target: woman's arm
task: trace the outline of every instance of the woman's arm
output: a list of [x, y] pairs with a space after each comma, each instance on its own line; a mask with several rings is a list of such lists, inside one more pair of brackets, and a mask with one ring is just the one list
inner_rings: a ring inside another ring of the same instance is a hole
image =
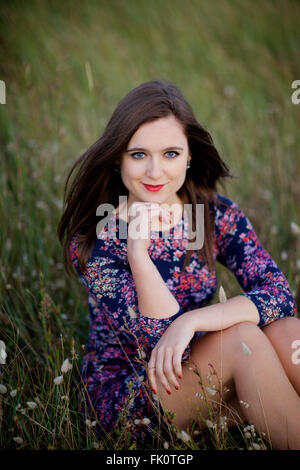
[[[160, 319], [169, 318], [180, 311], [180, 306], [166, 285], [158, 270], [149, 255], [148, 250], [151, 244], [151, 227], [154, 218], [158, 217], [161, 222], [164, 218], [168, 224], [169, 217], [164, 209], [157, 204], [145, 203], [133, 203], [129, 211], [129, 219], [127, 245], [127, 255], [136, 288], [138, 300], [138, 306], [140, 313], [146, 317]], [[135, 232], [137, 223], [144, 228], [143, 234]]]
[[[138, 348], [142, 348], [148, 360], [157, 342], [161, 337], [166, 329], [172, 324], [173, 320], [183, 313], [182, 307], [178, 308], [178, 312], [172, 315], [176, 302], [174, 298], [169, 310], [169, 316], [161, 319], [144, 315], [140, 312], [137, 291], [132, 273], [129, 268], [128, 264], [118, 257], [114, 251], [114, 244], [98, 238], [94, 255], [90, 257], [84, 274], [79, 268], [78, 261], [78, 249], [77, 236], [75, 235], [72, 240], [69, 250], [71, 260], [82, 282], [101, 313], [106, 317], [107, 323], [116, 337], [116, 342], [125, 340], [126, 345], [131, 344]], [[96, 335], [100, 334], [104, 327], [103, 322], [103, 317], [99, 315], [99, 320], [94, 317], [91, 332]], [[165, 294], [157, 296], [156, 292], [152, 292], [152, 310], [160, 313], [160, 308], [154, 307]], [[187, 347], [183, 356], [187, 358], [191, 349]], [[161, 278], [161, 287], [167, 288]]]
[[[150, 257], [148, 253], [141, 252], [140, 254], [128, 259], [134, 279], [138, 297], [138, 304], [140, 312], [144, 315], [153, 318], [167, 318], [177, 313], [180, 307], [177, 301], [168, 288]], [[183, 314], [185, 321], [191, 321], [194, 326], [194, 331], [214, 331], [224, 329], [241, 322], [248, 321], [258, 324], [260, 320], [258, 309], [252, 301], [243, 295], [239, 295], [229, 299], [224, 303], [219, 303], [192, 310]]]
[[132, 256], [128, 256], [128, 259], [136, 287], [138, 298], [138, 303], [139, 311], [145, 316], [153, 318], [167, 318], [177, 313], [181, 307], [166, 285], [159, 272], [147, 252], [143, 251]]
[[200, 331], [216, 331], [225, 329], [238, 323], [247, 321], [258, 325], [260, 318], [257, 308], [251, 300], [242, 295], [238, 295], [229, 299], [225, 302], [207, 306], [187, 312], [183, 314], [185, 322], [190, 322], [195, 332]]
[[[138, 297], [138, 306], [139, 310], [144, 316], [154, 318], [168, 318], [177, 313], [180, 308], [179, 304], [166, 285], [159, 272], [148, 254], [142, 252], [134, 258], [128, 258], [135, 283]], [[241, 295], [229, 299], [225, 302], [198, 308], [185, 313], [180, 316], [186, 327], [189, 322], [188, 328], [195, 332], [200, 331], [215, 331], [227, 328], [237, 323], [248, 321], [258, 325], [260, 318], [257, 308], [251, 300]]]
[[258, 326], [262, 327], [280, 318], [288, 316], [295, 316], [297, 309], [294, 297], [286, 278], [271, 256], [261, 244], [253, 227], [250, 221], [238, 205], [226, 197], [219, 195], [219, 199], [223, 200], [231, 205], [231, 207], [222, 208], [222, 204], [218, 204], [215, 216], [217, 255], [217, 261], [227, 267], [235, 276], [244, 292], [241, 296], [244, 296], [254, 303], [259, 313], [260, 319]]

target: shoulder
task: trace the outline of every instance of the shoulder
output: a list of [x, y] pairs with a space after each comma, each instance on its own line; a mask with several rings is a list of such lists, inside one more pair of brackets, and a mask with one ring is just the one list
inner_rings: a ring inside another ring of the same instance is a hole
[[234, 201], [228, 197], [218, 193], [216, 193], [213, 201], [212, 202], [212, 208], [213, 206], [216, 221], [220, 220], [224, 218], [233, 217], [243, 217], [244, 214], [238, 203]]
[[[217, 232], [222, 228], [223, 232], [229, 229], [228, 227], [234, 228], [233, 227], [238, 220], [247, 219], [244, 213], [241, 209], [238, 203], [229, 198], [229, 197], [219, 193], [215, 192], [208, 202], [209, 206], [209, 212], [211, 217], [214, 222], [215, 228]], [[197, 198], [197, 203], [203, 203], [203, 201], [198, 193]]]
[[[212, 213], [215, 214], [216, 212], [221, 213], [225, 213], [228, 208], [229, 210], [234, 209], [240, 210], [239, 205], [234, 201], [228, 197], [216, 192], [209, 200], [209, 208]], [[198, 193], [197, 195], [197, 202], [199, 203], [203, 202], [200, 195]]]
[[214, 200], [214, 205], [216, 210], [225, 213], [229, 208], [229, 212], [233, 209], [240, 209], [238, 204], [234, 201], [228, 197], [220, 194], [221, 193], [216, 193]]
[[72, 263], [76, 269], [78, 268], [78, 264], [79, 248], [79, 242], [78, 237], [79, 239], [79, 235], [77, 232], [72, 238], [70, 242], [69, 243], [68, 248], [70, 259]]
[[228, 197], [217, 193], [215, 198], [214, 205], [214, 215], [215, 227], [217, 235], [224, 237], [235, 235], [238, 231], [239, 232], [249, 231], [252, 227], [251, 223], [237, 202], [234, 201]]

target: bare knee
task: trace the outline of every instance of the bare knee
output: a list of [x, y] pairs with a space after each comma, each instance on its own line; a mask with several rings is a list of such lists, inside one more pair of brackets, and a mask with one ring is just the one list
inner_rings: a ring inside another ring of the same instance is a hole
[[[263, 334], [258, 326], [250, 322], [241, 322], [223, 330], [214, 331], [209, 333], [192, 344], [191, 351], [191, 358], [198, 368], [206, 371], [208, 367], [212, 364], [218, 375], [226, 376], [226, 380], [232, 385], [233, 373], [239, 360], [240, 355], [244, 353], [250, 355], [255, 351], [257, 355], [263, 355], [265, 349], [266, 343], [270, 343], [267, 337]], [[203, 359], [207, 357], [207, 362]]]
[[[240, 322], [226, 329], [207, 333], [206, 335], [193, 343], [191, 349], [191, 359], [197, 366], [201, 372], [209, 370], [207, 368], [212, 364], [218, 374], [223, 371], [222, 375], [227, 376], [228, 383], [232, 380], [234, 371], [239, 361], [240, 356], [246, 354], [250, 359], [256, 360], [258, 356], [263, 357], [267, 349], [267, 345], [271, 346], [271, 343], [258, 326], [250, 322]], [[203, 359], [207, 357], [207, 362]]]
[[237, 323], [234, 325], [228, 328], [228, 330], [232, 330], [233, 331], [238, 332], [238, 334], [254, 334], [261, 329], [255, 324], [249, 321], [245, 321], [243, 322]]
[[231, 343], [232, 347], [235, 353], [245, 352], [243, 353], [248, 354], [254, 349], [257, 351], [262, 349], [266, 346], [266, 342], [269, 342], [267, 337], [266, 337], [258, 326], [251, 322], [246, 321], [238, 323], [230, 327], [223, 331], [223, 335], [227, 338], [229, 343]]
[[[230, 362], [231, 358], [235, 361], [242, 349], [246, 350], [247, 345], [252, 348], [254, 347], [258, 348], [262, 343], [262, 347], [268, 339], [262, 332], [258, 326], [250, 322], [241, 322], [222, 330], [220, 330], [207, 333], [203, 338], [201, 338], [193, 343], [191, 349], [191, 355], [200, 358], [203, 354], [203, 349], [202, 345], [205, 343], [210, 350], [214, 351], [214, 355], [218, 357], [218, 361], [225, 359]], [[219, 357], [222, 350], [222, 358]]]
[[300, 327], [300, 319], [296, 317], [285, 317], [280, 319], [276, 320], [262, 328], [263, 331], [270, 340], [274, 343], [290, 337], [295, 336], [295, 339], [299, 339]]

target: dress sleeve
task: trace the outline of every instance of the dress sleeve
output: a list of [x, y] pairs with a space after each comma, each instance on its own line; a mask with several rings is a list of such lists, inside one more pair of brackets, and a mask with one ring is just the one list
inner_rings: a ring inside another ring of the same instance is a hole
[[216, 210], [216, 237], [218, 250], [217, 259], [220, 263], [227, 267], [235, 276], [240, 285], [244, 291], [242, 295], [248, 297], [256, 306], [259, 313], [260, 319], [258, 326], [262, 327], [280, 318], [290, 316], [295, 316], [297, 311], [296, 303], [286, 278], [270, 255], [261, 244], [250, 221], [236, 203], [223, 196], [223, 198], [232, 206]]
[[[139, 312], [137, 294], [133, 277], [128, 265], [124, 263], [109, 250], [105, 251], [98, 248], [94, 256], [89, 259], [86, 270], [83, 275], [78, 266], [78, 247], [73, 237], [69, 250], [71, 260], [83, 284], [91, 297], [97, 305], [105, 314], [107, 321], [119, 338], [123, 337], [130, 343], [140, 350], [139, 355], [144, 358], [150, 359], [152, 350], [164, 332], [175, 319], [183, 313], [181, 305], [177, 313], [167, 318], [154, 318], [143, 315]], [[187, 359], [190, 352], [189, 344], [183, 353], [182, 360]]]

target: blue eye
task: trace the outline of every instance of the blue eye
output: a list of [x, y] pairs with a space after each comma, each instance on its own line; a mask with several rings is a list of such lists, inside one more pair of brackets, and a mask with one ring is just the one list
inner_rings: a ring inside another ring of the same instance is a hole
[[136, 155], [143, 155], [143, 153], [141, 152], [137, 152], [133, 153], [130, 155], [136, 159], [140, 159], [141, 158], [137, 158]]
[[173, 157], [169, 157], [171, 158], [175, 158], [179, 153], [174, 151], [170, 151], [166, 153], [172, 153], [176, 155]]
[[[166, 152], [166, 154], [174, 154], [174, 156], [168, 157], [167, 158], [171, 159], [176, 158], [177, 155], [179, 155], [179, 153], [175, 151], [168, 151], [170, 152]], [[137, 155], [144, 155], [144, 153], [142, 152], [135, 152], [131, 154], [132, 157], [136, 159], [143, 159], [135, 156]]]

